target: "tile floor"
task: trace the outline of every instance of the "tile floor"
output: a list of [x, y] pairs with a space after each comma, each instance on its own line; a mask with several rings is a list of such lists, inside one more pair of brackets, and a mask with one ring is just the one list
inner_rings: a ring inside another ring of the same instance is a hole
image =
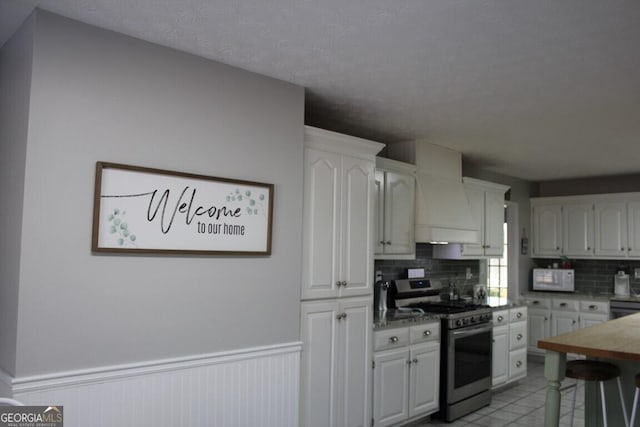
[[[451, 423], [447, 423], [437, 420], [416, 424], [415, 427], [449, 426], [454, 427], [501, 427], [506, 426], [523, 427], [527, 426], [538, 427], [544, 425], [544, 408], [546, 388], [547, 383], [543, 373], [543, 363], [529, 361], [528, 366], [528, 374], [526, 378], [519, 381], [514, 385], [498, 390], [492, 395], [492, 404]], [[570, 415], [573, 393], [573, 388], [562, 392], [562, 399], [560, 427], [570, 427]], [[575, 413], [573, 426], [584, 426], [584, 382], [579, 382]], [[573, 380], [567, 379], [563, 381], [563, 387], [570, 384]]]

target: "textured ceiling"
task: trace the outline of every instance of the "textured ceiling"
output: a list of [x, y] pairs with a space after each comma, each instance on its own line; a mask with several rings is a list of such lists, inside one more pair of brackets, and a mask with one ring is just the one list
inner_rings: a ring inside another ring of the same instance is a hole
[[306, 123], [387, 143], [410, 139], [420, 139], [459, 150], [466, 159], [499, 173], [536, 181], [587, 176], [614, 175], [640, 172], [640, 3], [636, 0], [261, 0], [40, 0], [0, 0], [0, 43], [4, 42], [35, 6], [94, 25], [192, 53], [307, 87]]

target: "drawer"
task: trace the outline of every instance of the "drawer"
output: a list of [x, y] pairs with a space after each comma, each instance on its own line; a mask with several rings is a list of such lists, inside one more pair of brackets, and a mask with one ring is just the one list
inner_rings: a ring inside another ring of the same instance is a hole
[[389, 349], [406, 346], [408, 346], [410, 341], [409, 338], [409, 328], [405, 327], [406, 328], [387, 329], [374, 332], [374, 351]]
[[609, 314], [609, 303], [607, 302], [599, 301], [595, 302], [591, 301], [580, 301], [580, 311], [584, 313], [590, 313]]
[[509, 349], [514, 350], [520, 348], [525, 348], [527, 344], [527, 322], [515, 322], [510, 325], [509, 336]]
[[509, 353], [509, 380], [513, 379], [526, 376], [527, 368], [527, 355], [526, 348], [514, 351]]
[[576, 312], [579, 311], [579, 301], [575, 300], [565, 299], [555, 299], [555, 297], [552, 301], [552, 310], [560, 310]]
[[525, 303], [529, 308], [534, 309], [540, 308], [541, 309], [550, 309], [551, 307], [551, 303], [550, 299], [544, 298], [526, 298]]
[[410, 341], [412, 344], [424, 342], [429, 341], [440, 340], [440, 321], [413, 326], [409, 328]]
[[527, 307], [519, 307], [517, 308], [513, 308], [509, 310], [509, 316], [510, 322], [526, 321], [527, 317]]
[[509, 320], [509, 310], [507, 309], [505, 310], [498, 310], [493, 312], [493, 325], [495, 326], [499, 326], [508, 324]]

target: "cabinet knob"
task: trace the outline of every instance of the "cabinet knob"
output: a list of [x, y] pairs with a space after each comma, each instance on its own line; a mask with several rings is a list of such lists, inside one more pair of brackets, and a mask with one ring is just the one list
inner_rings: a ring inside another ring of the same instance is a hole
[[418, 359], [416, 358], [415, 357], [412, 361], [413, 364], [417, 364], [418, 363]]
[[591, 248], [589, 247], [587, 247], [587, 251], [591, 251]]
[[628, 249], [627, 247], [627, 251], [631, 251], [631, 250], [630, 246]]
[[410, 360], [408, 360], [406, 361], [407, 365], [411, 365], [412, 363], [412, 361]]
[[498, 316], [498, 319], [497, 317], [498, 322], [502, 322], [504, 320], [503, 316]]
[[398, 342], [399, 338], [397, 336], [393, 336], [389, 338], [389, 342], [391, 343], [395, 343]]
[[518, 312], [516, 316], [517, 318], [521, 318], [522, 317], [522, 313], [520, 312]]
[[341, 281], [337, 281], [336, 284], [337, 288], [338, 287], [342, 286], [342, 282]]
[[385, 245], [385, 241], [380, 241], [379, 243], [383, 245]]
[[560, 250], [560, 247], [558, 246], [557, 245], [556, 250]]
[[485, 245], [485, 248], [491, 248], [491, 245]]
[[345, 313], [340, 313], [342, 314], [338, 314], [336, 317], [337, 320], [341, 320], [347, 317], [347, 314]]
[[597, 306], [595, 305], [590, 305], [588, 308], [591, 310], [596, 310], [597, 308]]
[[426, 330], [423, 332], [423, 336], [427, 337], [431, 335], [431, 331], [430, 330]]
[[548, 319], [545, 315], [544, 320], [545, 321], [549, 320]]
[[541, 303], [537, 300], [536, 300], [532, 302], [533, 305], [537, 305]]
[[522, 366], [522, 362], [521, 361], [517, 361], [516, 366], [517, 368], [518, 366], [518, 368]]
[[573, 319], [572, 324], [576, 324], [576, 320], [574, 320]]
[[522, 339], [523, 337], [523, 335], [522, 334], [518, 334], [517, 337], [517, 339], [518, 341]]
[[624, 251], [625, 249], [626, 248], [621, 248], [621, 251]]
[[391, 243], [391, 241], [386, 241], [385, 244], [390, 245]]
[[560, 303], [561, 308], [562, 307], [566, 307], [567, 305], [567, 303]]

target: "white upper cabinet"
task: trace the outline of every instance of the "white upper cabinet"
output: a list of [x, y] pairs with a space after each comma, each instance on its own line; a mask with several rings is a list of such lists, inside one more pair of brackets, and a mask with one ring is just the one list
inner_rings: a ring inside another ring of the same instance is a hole
[[532, 214], [532, 232], [533, 240], [532, 257], [557, 257], [562, 255], [575, 258], [640, 258], [640, 193], [621, 193], [596, 195], [531, 198]]
[[462, 248], [462, 252], [464, 256], [484, 256], [498, 257], [502, 256], [504, 245], [504, 196], [509, 187], [502, 185], [466, 177], [463, 180], [465, 190], [476, 226], [479, 231], [480, 240], [478, 244], [465, 244]]
[[574, 256], [579, 255], [588, 256], [592, 256], [594, 252], [594, 207], [592, 203], [577, 203], [564, 205], [563, 210], [563, 214], [564, 234], [563, 239], [564, 243], [563, 248], [565, 254]]
[[607, 201], [596, 203], [595, 213], [596, 217], [596, 243], [595, 250], [596, 254], [605, 257], [614, 257], [618, 258], [633, 257], [640, 257], [640, 197], [636, 197], [614, 202]]
[[532, 206], [532, 237], [533, 239], [532, 256], [558, 256], [562, 254], [562, 207], [559, 205], [550, 205]]
[[595, 215], [597, 230], [595, 239], [596, 245], [595, 250], [595, 254], [599, 256], [615, 257], [626, 256], [627, 250], [627, 207], [625, 202], [602, 202], [595, 204]]
[[379, 259], [415, 259], [414, 221], [415, 187], [415, 166], [384, 158], [376, 158], [376, 213], [375, 257]]
[[346, 136], [315, 128], [307, 127], [305, 137], [303, 225], [303, 256], [302, 299], [334, 298], [370, 294], [372, 290], [374, 217], [375, 154], [382, 148], [382, 144]]

